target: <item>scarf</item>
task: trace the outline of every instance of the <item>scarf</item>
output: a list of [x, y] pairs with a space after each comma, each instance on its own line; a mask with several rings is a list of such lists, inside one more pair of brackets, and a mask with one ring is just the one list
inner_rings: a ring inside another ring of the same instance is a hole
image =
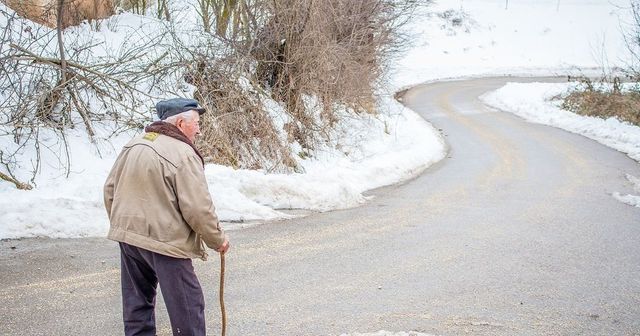
[[187, 144], [192, 148], [201, 160], [204, 169], [204, 160], [201, 154], [192, 142], [186, 137], [182, 131], [174, 125], [166, 122], [161, 121], [157, 121], [145, 127], [145, 132], [152, 132], [157, 133], [174, 138]]

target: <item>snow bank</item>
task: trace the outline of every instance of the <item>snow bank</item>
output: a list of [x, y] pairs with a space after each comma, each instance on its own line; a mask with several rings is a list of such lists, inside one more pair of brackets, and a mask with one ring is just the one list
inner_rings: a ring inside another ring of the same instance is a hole
[[[380, 109], [386, 112], [377, 116], [365, 115], [345, 119], [332, 136], [340, 141], [319, 149], [312, 158], [298, 161], [306, 172], [290, 174], [267, 174], [261, 171], [245, 170], [234, 170], [225, 166], [208, 165], [206, 171], [211, 190], [222, 217], [228, 220], [244, 220], [286, 218], [284, 214], [269, 209], [300, 209], [323, 211], [352, 207], [362, 203], [367, 199], [362, 195], [365, 191], [412, 178], [445, 155], [444, 140], [434, 128], [415, 113], [405, 108], [390, 97], [385, 97], [381, 103]], [[217, 197], [219, 189], [222, 194], [233, 193], [233, 197]]]
[[[411, 178], [444, 156], [444, 141], [436, 130], [427, 122], [389, 97], [384, 97], [379, 108], [385, 112], [377, 116], [369, 115], [353, 116], [338, 128], [332, 137], [339, 140], [320, 149], [316, 156], [298, 161], [306, 172], [291, 174], [270, 174], [254, 170], [238, 170], [218, 165], [206, 165], [205, 172], [220, 219], [230, 222], [224, 225], [228, 230], [244, 226], [235, 222], [291, 218], [277, 209], [304, 209], [316, 211], [325, 211], [356, 206], [367, 199], [362, 195], [365, 191]], [[86, 141], [86, 135], [78, 132], [70, 137], [72, 172], [68, 178], [59, 175], [60, 167], [43, 167], [35, 190], [29, 191], [16, 190], [10, 183], [0, 183], [0, 239], [41, 236], [61, 238], [105, 236], [109, 226], [102, 198], [102, 185], [120, 149], [135, 133], [122, 134], [96, 149]], [[56, 162], [52, 157], [46, 162]]]
[[583, 116], [561, 109], [558, 105], [560, 101], [551, 101], [552, 97], [566, 92], [577, 84], [569, 83], [509, 83], [503, 87], [480, 97], [485, 103], [499, 109], [511, 112], [529, 121], [561, 128], [571, 132], [583, 135], [624, 153], [636, 161], [640, 161], [640, 127], [612, 118], [605, 119], [594, 117]]
[[102, 199], [102, 186], [119, 151], [134, 133], [125, 134], [111, 139], [96, 146], [90, 144], [85, 133], [79, 130], [72, 130], [67, 135], [70, 151], [71, 171], [68, 178], [64, 175], [64, 164], [55, 156], [64, 154], [63, 145], [54, 134], [41, 136], [42, 146], [50, 149], [42, 151], [42, 166], [39, 171], [34, 190], [29, 191], [17, 190], [12, 184], [4, 182], [0, 184], [0, 239], [40, 236], [55, 237], [76, 237], [97, 236], [105, 234], [108, 226]]
[[[605, 119], [594, 117], [582, 116], [562, 109], [558, 106], [559, 101], [550, 100], [554, 97], [563, 93], [579, 84], [571, 83], [510, 83], [495, 91], [485, 94], [480, 98], [488, 105], [515, 114], [531, 122], [557, 127], [571, 132], [585, 136], [626, 154], [631, 158], [640, 162], [640, 127], [612, 118]], [[640, 207], [640, 196], [630, 195], [625, 195], [615, 192], [612, 196], [622, 202], [633, 206]], [[640, 192], [640, 179], [627, 174], [627, 179], [633, 184], [636, 192]]]
[[440, 0], [420, 14], [420, 18], [413, 21], [409, 29], [409, 34], [414, 37], [415, 47], [399, 61], [395, 78], [396, 87], [404, 87], [438, 79], [495, 75], [555, 75], [583, 71], [626, 66], [628, 53], [620, 30], [632, 21], [628, 0], [563, 0], [557, 8], [558, 0], [510, 0], [506, 10], [504, 1], [470, 0]]

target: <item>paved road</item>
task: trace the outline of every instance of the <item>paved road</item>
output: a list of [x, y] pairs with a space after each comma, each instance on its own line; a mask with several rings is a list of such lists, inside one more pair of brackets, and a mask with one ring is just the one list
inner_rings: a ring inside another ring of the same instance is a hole
[[[480, 79], [432, 84], [413, 89], [404, 96], [407, 104], [443, 131], [451, 148], [448, 157], [408, 183], [375, 191], [376, 198], [360, 208], [314, 215], [301, 219], [273, 223], [233, 232], [233, 249], [228, 258], [227, 291], [228, 335], [337, 335], [344, 332], [388, 330], [399, 331], [414, 330], [443, 335], [640, 335], [640, 210], [617, 202], [609, 193], [632, 191], [623, 174], [640, 175], [640, 166], [625, 156], [587, 139], [557, 129], [527, 123], [514, 116], [485, 108], [476, 98], [482, 93], [500, 86], [509, 79]], [[0, 335], [120, 335], [119, 260], [115, 244], [103, 239], [67, 240], [29, 239], [0, 242]], [[195, 263], [205, 289], [210, 334], [218, 334], [217, 260]], [[158, 314], [159, 335], [169, 335], [167, 312], [161, 304]]]

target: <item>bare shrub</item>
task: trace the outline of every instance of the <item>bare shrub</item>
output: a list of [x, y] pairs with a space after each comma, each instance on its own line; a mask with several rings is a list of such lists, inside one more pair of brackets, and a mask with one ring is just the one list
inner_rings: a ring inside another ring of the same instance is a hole
[[208, 33], [210, 32], [213, 20], [215, 19], [213, 10], [216, 0], [198, 0], [198, 7], [196, 10], [201, 20], [201, 23], [204, 31]]
[[601, 82], [595, 83], [587, 78], [580, 78], [581, 86], [562, 97], [556, 97], [562, 99], [562, 108], [581, 115], [605, 118], [614, 117], [627, 122], [640, 126], [640, 87], [623, 90], [620, 79], [616, 77], [608, 86]]
[[[327, 138], [341, 117], [335, 112], [346, 107], [357, 112], [374, 113], [374, 94], [379, 85], [389, 59], [403, 44], [398, 29], [409, 17], [416, 4], [410, 1], [362, 0], [303, 1], [279, 0], [267, 2], [244, 0], [235, 1], [199, 0], [198, 14], [201, 18], [204, 30], [211, 30], [215, 25], [215, 34], [210, 35], [211, 45], [199, 45], [183, 62], [193, 64], [186, 77], [187, 81], [197, 87], [196, 96], [213, 112], [202, 116], [202, 138], [198, 145], [213, 162], [243, 168], [263, 168], [269, 171], [288, 171], [296, 168], [288, 143], [298, 142], [307, 153]], [[279, 134], [262, 102], [266, 93], [283, 104], [288, 115], [284, 129], [287, 134]], [[208, 14], [215, 17], [214, 24]]]
[[[627, 47], [631, 55], [631, 62], [623, 72], [626, 76], [625, 80], [636, 82], [634, 86], [628, 84], [623, 88], [623, 79], [613, 70], [603, 70], [602, 78], [594, 79], [583, 77], [572, 78], [581, 84], [568, 93], [554, 98], [562, 100], [562, 108], [581, 115], [605, 118], [612, 117], [640, 126], [640, 87], [638, 83], [640, 79], [640, 0], [631, 0], [631, 7], [633, 20], [628, 28], [623, 32]], [[603, 69], [607, 68], [605, 62], [603, 62]]]
[[116, 5], [117, 6], [127, 11], [130, 11], [136, 14], [140, 15], [144, 15], [147, 9], [151, 6], [152, 2], [148, 0], [117, 0]]
[[640, 0], [631, 0], [631, 6], [633, 21], [630, 28], [625, 33], [625, 39], [627, 47], [632, 57], [631, 64], [628, 65], [627, 73], [630, 78], [635, 81], [640, 81]]
[[[0, 36], [0, 136], [12, 136], [13, 145], [0, 149], [0, 161], [7, 175], [17, 181], [15, 169], [31, 169], [32, 183], [40, 166], [41, 151], [49, 149], [41, 143], [41, 129], [53, 130], [62, 143], [63, 153], [51, 149], [65, 167], [67, 175], [70, 171], [69, 148], [67, 142], [67, 130], [78, 129], [84, 131], [91, 142], [95, 144], [97, 140], [96, 124], [109, 124], [114, 133], [134, 128], [140, 128], [151, 119], [149, 114], [143, 112], [148, 109], [148, 101], [155, 98], [149, 93], [166, 78], [175, 72], [176, 64], [166, 57], [149, 51], [152, 46], [158, 46], [164, 35], [150, 36], [143, 44], [125, 45], [119, 53], [102, 58], [93, 54], [94, 41], [83, 39], [79, 35], [71, 36], [63, 43], [61, 30], [50, 30], [11, 15], [0, 9], [0, 14], [7, 23]], [[30, 168], [16, 158], [27, 150], [34, 152], [33, 156], [26, 159], [32, 163]]]
[[[406, 20], [417, 3], [408, 1], [376, 0], [332, 0], [328, 1], [296, 0], [276, 0], [269, 3], [266, 19], [252, 42], [251, 53], [257, 59], [256, 78], [264, 86], [271, 89], [275, 99], [284, 102], [294, 121], [288, 125], [289, 135], [304, 147], [311, 149], [315, 147], [315, 142], [323, 139], [327, 128], [331, 128], [339, 119], [334, 112], [337, 105], [344, 105], [358, 112], [374, 112], [374, 94], [388, 62], [402, 43], [397, 30]], [[305, 95], [318, 97], [322, 111], [320, 120], [310, 113], [314, 110], [305, 105]]]
[[197, 85], [196, 98], [212, 107], [211, 112], [203, 115], [202, 122], [203, 136], [198, 145], [207, 156], [211, 157], [213, 162], [238, 168], [259, 169], [264, 169], [269, 172], [286, 172], [295, 167], [295, 163], [292, 159], [285, 143], [280, 139], [271, 119], [261, 101], [261, 95], [238, 86], [239, 78], [234, 79], [227, 76], [217, 67], [209, 67], [200, 72], [194, 83]]
[[[264, 169], [270, 172], [285, 172], [295, 169], [295, 162], [291, 157], [285, 139], [281, 138], [263, 102], [268, 96], [247, 79], [247, 65], [252, 61], [231, 46], [224, 47], [223, 41], [212, 34], [208, 44], [200, 43], [198, 49], [193, 49], [185, 56], [185, 64], [190, 64], [185, 75], [185, 80], [196, 87], [194, 95], [209, 111], [201, 117], [201, 128], [202, 136], [196, 144], [209, 161], [237, 168]], [[176, 46], [181, 42], [175, 40]]]
[[250, 27], [255, 27], [257, 24], [255, 14], [261, 12], [263, 8], [262, 2], [258, 0], [197, 0], [197, 7], [196, 11], [201, 20], [204, 32], [210, 33], [212, 28], [215, 24], [215, 34], [222, 39], [234, 41], [239, 37], [248, 40], [252, 39]]
[[221, 37], [233, 40], [240, 38], [247, 40], [251, 40], [251, 32], [258, 24], [258, 17], [260, 17], [262, 12], [262, 2], [259, 0], [236, 0], [232, 1], [220, 0], [214, 0], [213, 6], [216, 20], [216, 34]]
[[163, 18], [168, 21], [170, 21], [171, 17], [169, 5], [169, 0], [158, 0], [157, 3], [157, 17], [159, 18]]

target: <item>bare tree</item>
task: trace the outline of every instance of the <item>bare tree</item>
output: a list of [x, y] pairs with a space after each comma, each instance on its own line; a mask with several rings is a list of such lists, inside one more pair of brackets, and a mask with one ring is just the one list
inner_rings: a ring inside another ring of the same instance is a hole
[[635, 81], [640, 81], [640, 0], [631, 0], [631, 7], [633, 20], [630, 28], [626, 30], [624, 38], [628, 49], [631, 55], [631, 64], [628, 65], [627, 74], [630, 77]]
[[[150, 114], [146, 113], [149, 99], [156, 99], [153, 93], [156, 88], [165, 84], [164, 79], [176, 75], [184, 65], [179, 60], [156, 51], [161, 44], [171, 45], [165, 41], [165, 35], [162, 31], [137, 44], [125, 45], [119, 53], [103, 57], [96, 57], [93, 53], [94, 45], [92, 41], [64, 34], [61, 28], [54, 30], [32, 24], [6, 12], [0, 11], [7, 23], [0, 35], [0, 90], [3, 98], [0, 102], [0, 136], [11, 136], [14, 143], [10, 146], [1, 149], [0, 162], [3, 172], [1, 179], [18, 181], [16, 170], [31, 170], [31, 183], [40, 167], [41, 150], [48, 150], [41, 140], [42, 129], [53, 130], [62, 144], [63, 151], [52, 149], [65, 167], [66, 174], [70, 171], [67, 132], [72, 129], [82, 129], [92, 143], [96, 143], [96, 123], [113, 125], [113, 132], [117, 133], [128, 129], [141, 127], [150, 120]], [[33, 156], [21, 159], [21, 154], [34, 152]]]

